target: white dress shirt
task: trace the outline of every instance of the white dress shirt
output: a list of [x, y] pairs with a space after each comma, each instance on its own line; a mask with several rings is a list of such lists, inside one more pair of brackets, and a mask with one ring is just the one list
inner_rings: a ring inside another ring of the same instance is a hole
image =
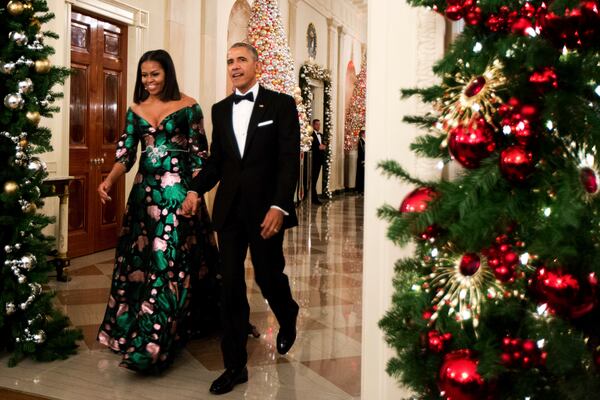
[[247, 93], [243, 93], [236, 89], [235, 93], [239, 95], [244, 95], [249, 92], [253, 92], [254, 101], [243, 100], [238, 103], [233, 103], [232, 117], [233, 129], [235, 134], [236, 140], [240, 154], [243, 158], [247, 134], [248, 127], [252, 112], [255, 104], [259, 89], [258, 81]]

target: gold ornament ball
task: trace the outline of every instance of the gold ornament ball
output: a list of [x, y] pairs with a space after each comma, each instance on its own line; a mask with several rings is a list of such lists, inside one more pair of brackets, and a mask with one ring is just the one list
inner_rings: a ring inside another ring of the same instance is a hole
[[33, 7], [31, 3], [29, 2], [23, 4], [23, 8], [26, 10], [31, 10]]
[[9, 13], [14, 16], [18, 16], [19, 15], [24, 11], [25, 7], [22, 2], [14, 0], [11, 0], [7, 5], [6, 7]]
[[42, 26], [41, 22], [36, 18], [33, 18], [30, 23], [30, 26], [37, 30], [38, 31], [40, 31]]
[[302, 95], [302, 91], [300, 87], [295, 87], [293, 92], [295, 96], [300, 96]]
[[14, 181], [6, 181], [4, 185], [4, 192], [11, 195], [15, 193], [19, 188], [19, 185]]
[[35, 68], [36, 72], [41, 73], [46, 73], [50, 71], [51, 65], [50, 61], [47, 59], [41, 59], [35, 61]]
[[24, 148], [28, 146], [28, 140], [26, 139], [21, 139], [19, 142], [19, 146], [22, 148]]
[[36, 203], [29, 203], [25, 208], [23, 211], [28, 214], [34, 214], [37, 210], [37, 206], [34, 204]]
[[37, 111], [28, 111], [26, 114], [26, 118], [28, 119], [30, 123], [37, 126], [39, 123], [41, 119], [41, 116], [39, 112]]

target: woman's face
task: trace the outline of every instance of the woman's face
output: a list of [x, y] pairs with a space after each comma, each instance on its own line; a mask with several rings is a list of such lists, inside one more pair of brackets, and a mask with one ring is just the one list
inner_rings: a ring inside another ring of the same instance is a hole
[[145, 88], [151, 96], [157, 96], [163, 91], [165, 83], [165, 72], [160, 63], [153, 61], [144, 61], [141, 66], [141, 75], [142, 83]]

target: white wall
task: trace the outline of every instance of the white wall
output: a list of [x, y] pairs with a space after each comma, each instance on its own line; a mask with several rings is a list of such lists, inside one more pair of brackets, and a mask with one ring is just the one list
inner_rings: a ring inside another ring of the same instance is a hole
[[305, 63], [308, 59], [307, 41], [306, 38], [308, 26], [311, 22], [315, 26], [317, 37], [317, 52], [315, 62], [322, 66], [327, 66], [328, 56], [328, 33], [327, 18], [305, 2], [300, 2], [297, 7], [296, 22], [296, 45], [293, 54], [296, 64], [297, 72], [301, 65]]

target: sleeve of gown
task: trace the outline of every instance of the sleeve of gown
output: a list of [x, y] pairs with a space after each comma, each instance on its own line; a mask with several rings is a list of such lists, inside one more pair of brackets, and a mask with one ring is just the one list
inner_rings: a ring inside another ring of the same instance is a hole
[[122, 163], [128, 172], [132, 168], [135, 163], [137, 155], [137, 148], [139, 140], [136, 130], [134, 117], [135, 115], [131, 109], [128, 109], [126, 116], [125, 126], [122, 134], [117, 143], [116, 154], [116, 162]]
[[195, 104], [188, 110], [188, 114], [189, 136], [188, 136], [190, 156], [191, 165], [193, 171], [197, 171], [201, 169], [208, 154], [208, 147], [207, 140], [203, 124], [203, 115], [199, 105]]

